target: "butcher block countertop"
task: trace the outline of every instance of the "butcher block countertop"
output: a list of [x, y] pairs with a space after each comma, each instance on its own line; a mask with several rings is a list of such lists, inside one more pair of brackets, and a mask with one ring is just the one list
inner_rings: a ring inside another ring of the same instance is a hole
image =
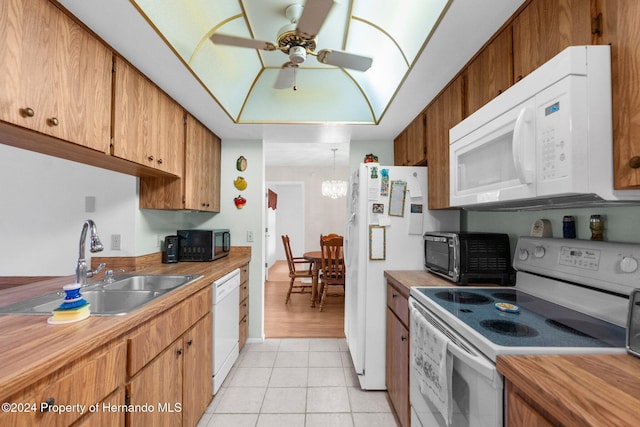
[[[41, 378], [95, 349], [119, 337], [211, 284], [212, 281], [233, 270], [249, 263], [251, 256], [251, 247], [233, 247], [229, 256], [212, 262], [184, 262], [172, 264], [158, 263], [135, 272], [147, 274], [176, 274], [203, 275], [201, 279], [177, 289], [123, 316], [106, 317], [94, 316], [80, 322], [61, 325], [47, 325], [48, 316], [36, 315], [0, 315], [0, 402], [6, 401], [8, 397]], [[0, 291], [0, 305], [5, 305], [59, 290], [64, 285], [75, 281], [74, 275], [12, 288]]]
[[[433, 286], [451, 287], [462, 286], [432, 273], [426, 271], [412, 270], [391, 270], [383, 272], [388, 283], [398, 290], [402, 295], [408, 298], [411, 287], [418, 286]], [[495, 286], [492, 284], [483, 283], [481, 284], [470, 284], [466, 286]]]
[[524, 394], [528, 403], [540, 412], [559, 425], [588, 427], [615, 426], [640, 426], [640, 359], [627, 354], [599, 354], [597, 355], [551, 355], [529, 356], [499, 356], [497, 362], [498, 371]]

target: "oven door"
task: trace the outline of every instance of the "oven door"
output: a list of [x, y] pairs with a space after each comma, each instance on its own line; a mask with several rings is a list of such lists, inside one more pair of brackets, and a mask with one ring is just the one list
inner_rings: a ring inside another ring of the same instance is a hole
[[446, 416], [420, 391], [420, 383], [413, 349], [418, 347], [412, 333], [410, 344], [410, 387], [411, 421], [413, 427], [455, 426], [460, 427], [501, 427], [503, 423], [503, 381], [494, 364], [463, 339], [448, 328], [437, 318], [429, 313], [427, 309], [410, 296], [409, 303], [411, 320], [409, 328], [414, 328], [417, 322], [425, 322], [427, 328], [434, 328], [447, 337], [447, 351], [452, 357], [452, 370], [450, 388], [450, 398], [452, 402], [452, 422], [448, 425]]

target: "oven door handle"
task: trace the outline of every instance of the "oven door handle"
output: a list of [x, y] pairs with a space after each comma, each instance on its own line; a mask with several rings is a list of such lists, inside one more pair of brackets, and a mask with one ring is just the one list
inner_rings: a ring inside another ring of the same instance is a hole
[[422, 316], [430, 326], [437, 329], [447, 337], [448, 342], [447, 347], [447, 351], [457, 358], [460, 362], [476, 371], [494, 383], [497, 377], [497, 372], [495, 364], [485, 357], [463, 339], [444, 325], [414, 300], [410, 298], [409, 302], [411, 321], [412, 325], [414, 316]]

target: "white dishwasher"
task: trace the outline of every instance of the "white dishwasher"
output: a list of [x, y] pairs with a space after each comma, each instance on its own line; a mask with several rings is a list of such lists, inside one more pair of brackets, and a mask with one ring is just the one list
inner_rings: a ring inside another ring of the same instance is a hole
[[237, 269], [213, 282], [212, 312], [213, 326], [213, 393], [216, 394], [224, 380], [230, 371], [239, 354], [239, 298], [240, 270]]

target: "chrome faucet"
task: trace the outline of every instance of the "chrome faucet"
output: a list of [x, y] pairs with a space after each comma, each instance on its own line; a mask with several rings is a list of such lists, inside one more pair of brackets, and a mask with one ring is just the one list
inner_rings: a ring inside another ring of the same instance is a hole
[[76, 269], [76, 283], [80, 283], [83, 287], [87, 285], [87, 278], [93, 277], [95, 275], [104, 268], [105, 264], [101, 263], [96, 270], [92, 271], [87, 269], [87, 266], [85, 258], [85, 241], [88, 229], [90, 231], [90, 252], [94, 253], [102, 251], [104, 248], [97, 234], [97, 228], [93, 220], [89, 219], [84, 222], [79, 243], [79, 256]]

